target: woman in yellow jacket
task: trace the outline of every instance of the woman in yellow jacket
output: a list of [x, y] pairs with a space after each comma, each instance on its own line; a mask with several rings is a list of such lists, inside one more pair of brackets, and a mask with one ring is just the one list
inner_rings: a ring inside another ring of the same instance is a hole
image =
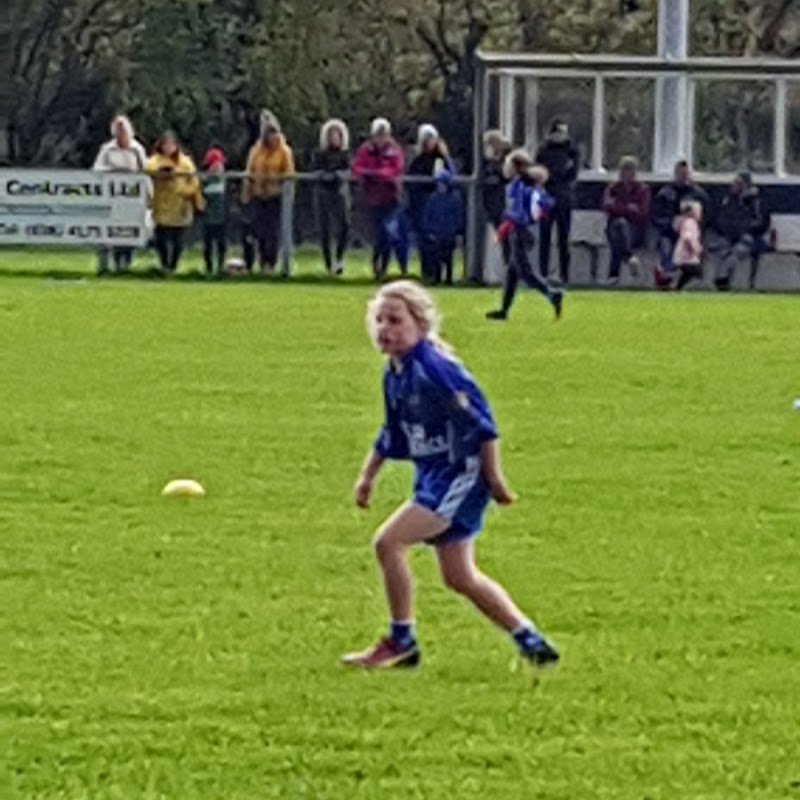
[[204, 203], [200, 183], [196, 175], [196, 168], [191, 158], [181, 151], [177, 138], [173, 132], [166, 132], [160, 136], [156, 143], [153, 154], [147, 162], [146, 169], [153, 177], [152, 211], [155, 228], [155, 243], [162, 269], [168, 274], [175, 273], [182, 252], [184, 231], [192, 225], [195, 212], [202, 210]]
[[248, 175], [243, 182], [242, 197], [246, 229], [244, 255], [248, 271], [252, 270], [257, 243], [261, 272], [273, 271], [278, 258], [281, 230], [281, 190], [283, 179], [293, 174], [295, 169], [292, 151], [281, 132], [280, 123], [270, 111], [264, 111], [261, 116], [260, 137], [250, 150], [246, 170]]

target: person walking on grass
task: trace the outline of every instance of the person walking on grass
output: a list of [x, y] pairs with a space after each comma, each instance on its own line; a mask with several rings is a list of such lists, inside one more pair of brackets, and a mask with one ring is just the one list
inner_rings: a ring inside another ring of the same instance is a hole
[[375, 553], [381, 570], [390, 614], [389, 634], [366, 650], [342, 656], [345, 664], [366, 669], [417, 666], [421, 659], [414, 628], [412, 580], [407, 561], [409, 547], [424, 543], [434, 547], [444, 585], [469, 599], [481, 613], [510, 635], [522, 656], [538, 667], [558, 661], [558, 651], [537, 630], [500, 585], [480, 571], [475, 563], [474, 540], [482, 527], [484, 512], [491, 499], [506, 506], [515, 500], [501, 469], [497, 430], [489, 404], [473, 378], [439, 336], [439, 314], [429, 293], [421, 285], [404, 279], [382, 286], [368, 305], [367, 324], [376, 347], [388, 358], [382, 379], [386, 420], [366, 459], [354, 489], [355, 503], [362, 508], [368, 507], [376, 478], [385, 459], [411, 460], [416, 468], [413, 496], [384, 523], [374, 541]]
[[530, 259], [540, 224], [546, 218], [552, 207], [552, 200], [544, 189], [548, 174], [546, 169], [540, 165], [532, 166], [530, 158], [525, 150], [520, 149], [509, 154], [504, 169], [505, 174], [510, 181], [507, 187], [507, 204], [503, 221], [498, 228], [497, 235], [507, 262], [501, 308], [487, 312], [486, 317], [491, 320], [506, 320], [514, 301], [520, 277], [527, 284], [541, 293], [553, 307], [557, 319], [561, 317], [563, 301], [563, 289], [552, 288], [546, 277], [532, 267]]

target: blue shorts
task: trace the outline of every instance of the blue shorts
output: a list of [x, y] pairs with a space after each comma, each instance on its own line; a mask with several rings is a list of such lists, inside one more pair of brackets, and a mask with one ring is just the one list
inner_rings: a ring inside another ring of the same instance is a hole
[[470, 538], [478, 534], [483, 524], [483, 516], [490, 499], [490, 493], [481, 471], [479, 459], [471, 456], [460, 464], [429, 467], [417, 467], [413, 498], [414, 502], [432, 511], [450, 523], [449, 528], [441, 534], [427, 541], [427, 544], [438, 545]]

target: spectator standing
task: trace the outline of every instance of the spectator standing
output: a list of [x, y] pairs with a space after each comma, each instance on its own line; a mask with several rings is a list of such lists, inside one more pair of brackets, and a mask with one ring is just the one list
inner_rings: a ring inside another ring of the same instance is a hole
[[203, 160], [203, 167], [206, 172], [202, 179], [202, 189], [205, 206], [203, 221], [204, 259], [207, 276], [215, 275], [215, 255], [216, 257], [216, 274], [221, 275], [224, 269], [227, 246], [227, 213], [226, 182], [223, 174], [225, 169], [226, 159], [224, 151], [220, 148], [212, 147], [206, 153]]
[[[319, 145], [313, 156], [312, 167], [317, 176], [315, 200], [323, 256], [327, 272], [341, 275], [343, 271], [343, 260], [347, 244], [350, 225], [350, 206], [349, 173], [350, 164], [349, 141], [349, 129], [341, 119], [330, 119], [324, 123], [320, 130]], [[331, 249], [331, 237], [335, 240], [335, 255]]]
[[687, 283], [693, 279], [702, 277], [702, 256], [703, 250], [701, 238], [701, 227], [703, 208], [700, 202], [695, 200], [684, 200], [681, 205], [680, 213], [675, 222], [675, 227], [677, 238], [672, 259], [675, 266], [679, 273], [676, 289], [681, 290]]
[[[404, 161], [403, 150], [391, 135], [391, 125], [387, 119], [378, 117], [371, 122], [370, 139], [361, 145], [356, 153], [352, 166], [352, 174], [360, 180], [363, 200], [370, 213], [373, 243], [372, 266], [376, 280], [384, 279], [387, 271], [393, 245], [397, 246], [401, 232], [401, 222], [398, 217]], [[400, 255], [401, 271], [405, 273], [407, 266]]]
[[245, 238], [245, 260], [248, 271], [252, 270], [257, 248], [261, 273], [270, 273], [274, 271], [280, 247], [282, 208], [282, 183], [295, 172], [293, 153], [282, 133], [280, 123], [270, 111], [266, 110], [261, 113], [259, 139], [250, 149], [246, 168], [247, 176], [243, 183], [241, 198], [247, 231]]
[[[418, 133], [417, 153], [409, 165], [407, 172], [408, 176], [417, 179], [428, 179], [424, 182], [416, 180], [408, 183], [406, 190], [408, 212], [410, 223], [422, 260], [425, 243], [424, 219], [427, 202], [435, 190], [434, 176], [446, 168], [452, 176], [455, 171], [446, 144], [434, 126], [426, 123], [419, 126]], [[423, 263], [423, 278], [432, 279], [432, 276], [425, 273], [425, 264]]]
[[162, 270], [168, 275], [176, 271], [183, 249], [184, 231], [192, 225], [195, 213], [203, 209], [204, 203], [194, 163], [188, 154], [182, 152], [176, 135], [169, 131], [162, 134], [156, 142], [154, 153], [147, 162], [146, 169], [152, 175], [154, 182], [152, 206], [155, 226], [155, 242]]
[[609, 284], [616, 284], [619, 279], [621, 265], [625, 263], [633, 276], [638, 275], [640, 265], [634, 252], [645, 243], [650, 216], [651, 197], [650, 188], [637, 180], [637, 160], [632, 157], [624, 157], [620, 163], [619, 180], [606, 188], [601, 206], [608, 217], [606, 233], [610, 249]]
[[[93, 170], [106, 172], [129, 173], [137, 173], [144, 172], [147, 161], [145, 147], [136, 139], [133, 125], [126, 115], [116, 115], [111, 124], [111, 139], [102, 145], [93, 164]], [[113, 261], [115, 271], [126, 272], [131, 266], [134, 249], [126, 247], [117, 247], [113, 248], [101, 247], [98, 251], [97, 275], [103, 275], [109, 271], [109, 256]]]
[[749, 172], [739, 172], [721, 203], [714, 225], [716, 235], [710, 243], [709, 249], [713, 249], [719, 260], [715, 284], [720, 291], [728, 290], [737, 265], [741, 260], [750, 259], [749, 286], [753, 288], [760, 258], [769, 248], [765, 237], [770, 227], [770, 216], [764, 206], [758, 188], [754, 186]]
[[484, 149], [481, 176], [482, 201], [487, 220], [496, 230], [502, 222], [506, 206], [506, 188], [507, 182], [503, 170], [505, 159], [512, 149], [512, 145], [502, 134], [500, 130], [489, 130], [484, 133], [483, 140]]
[[421, 228], [420, 252], [422, 261], [422, 276], [434, 284], [440, 283], [443, 277], [447, 285], [453, 285], [453, 259], [457, 238], [464, 231], [464, 205], [459, 188], [454, 185], [452, 173], [446, 168], [442, 168], [435, 176], [436, 186], [435, 191], [429, 196], [425, 206]]
[[663, 187], [656, 195], [652, 207], [652, 220], [658, 234], [658, 249], [660, 262], [655, 271], [655, 281], [658, 286], [670, 286], [675, 270], [672, 257], [678, 236], [676, 226], [676, 222], [681, 213], [681, 206], [684, 201], [691, 200], [701, 203], [702, 209], [702, 220], [708, 220], [710, 209], [710, 200], [705, 191], [693, 182], [689, 166], [685, 159], [676, 163], [673, 182]]
[[575, 187], [580, 165], [580, 154], [570, 137], [567, 123], [561, 119], [555, 119], [545, 142], [538, 150], [536, 156], [536, 162], [544, 166], [550, 172], [546, 190], [553, 199], [555, 204], [551, 212], [541, 223], [540, 240], [540, 272], [546, 278], [549, 270], [552, 234], [553, 226], [557, 231], [560, 274], [562, 282], [568, 284], [571, 257], [569, 242], [573, 207], [575, 203]]

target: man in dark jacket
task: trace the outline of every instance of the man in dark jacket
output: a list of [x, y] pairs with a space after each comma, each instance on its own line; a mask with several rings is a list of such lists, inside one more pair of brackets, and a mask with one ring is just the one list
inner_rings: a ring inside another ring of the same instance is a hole
[[708, 223], [711, 208], [709, 197], [705, 191], [693, 182], [688, 162], [681, 160], [676, 163], [673, 182], [665, 186], [657, 193], [653, 202], [653, 222], [658, 234], [658, 247], [660, 262], [656, 270], [655, 280], [658, 285], [667, 285], [671, 283], [674, 266], [672, 262], [672, 256], [677, 238], [675, 222], [680, 214], [681, 203], [688, 200], [699, 202], [703, 210], [702, 218], [704, 226]]
[[506, 157], [512, 150], [512, 145], [503, 135], [501, 131], [493, 129], [485, 132], [483, 138], [484, 149], [481, 176], [481, 188], [483, 205], [487, 220], [495, 229], [502, 223], [506, 206], [506, 186], [508, 182], [504, 175], [504, 164]]
[[719, 257], [719, 263], [715, 284], [721, 292], [730, 288], [731, 279], [740, 260], [751, 259], [749, 287], [753, 289], [760, 256], [769, 248], [764, 238], [769, 228], [770, 217], [762, 202], [758, 188], [752, 185], [752, 178], [749, 172], [740, 172], [735, 178], [721, 204], [716, 217], [714, 228], [717, 235], [715, 241], [710, 249]]
[[580, 155], [570, 138], [566, 122], [557, 118], [552, 125], [546, 141], [537, 151], [536, 162], [547, 168], [550, 177], [545, 188], [553, 199], [555, 204], [549, 216], [542, 221], [540, 233], [540, 270], [543, 276], [548, 276], [552, 234], [553, 225], [557, 228], [560, 273], [563, 283], [569, 283], [570, 252], [569, 241], [572, 212], [575, 200], [575, 187], [580, 165]]

